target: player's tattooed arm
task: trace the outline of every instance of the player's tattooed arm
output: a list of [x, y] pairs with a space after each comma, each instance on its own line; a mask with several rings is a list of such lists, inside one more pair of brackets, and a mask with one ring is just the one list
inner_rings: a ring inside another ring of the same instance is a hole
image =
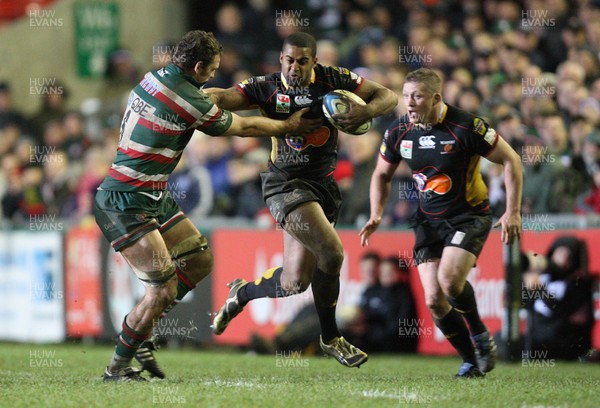
[[252, 109], [253, 107], [248, 101], [245, 95], [236, 88], [232, 87], [227, 89], [219, 88], [208, 88], [203, 90], [215, 104], [220, 108], [232, 111]]

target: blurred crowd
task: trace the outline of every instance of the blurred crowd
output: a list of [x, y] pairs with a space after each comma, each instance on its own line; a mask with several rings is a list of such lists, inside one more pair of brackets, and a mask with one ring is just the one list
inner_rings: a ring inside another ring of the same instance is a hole
[[[280, 71], [279, 54], [283, 38], [295, 31], [308, 31], [319, 40], [317, 55], [321, 64], [344, 66], [401, 94], [403, 79], [408, 71], [424, 65], [438, 70], [444, 79], [443, 97], [446, 102], [486, 118], [522, 157], [524, 166], [524, 214], [575, 213], [600, 213], [600, 0], [513, 1], [509, 0], [462, 1], [408, 0], [300, 0], [289, 2], [263, 0], [223, 2], [216, 14], [216, 35], [224, 47], [219, 73], [207, 86], [229, 87], [250, 76]], [[74, 110], [68, 109], [69, 85], [56, 82], [36, 88], [42, 102], [39, 111], [30, 117], [22, 114], [12, 105], [10, 80], [0, 78], [0, 193], [3, 222], [17, 224], [39, 214], [78, 219], [88, 216], [93, 196], [114, 157], [118, 141], [121, 116], [129, 92], [147, 71], [167, 64], [174, 43], [167, 41], [154, 47], [152, 61], [142, 67], [135, 65], [131, 50], [121, 49], [112, 53], [103, 91]], [[259, 173], [266, 168], [270, 147], [270, 139], [212, 138], [196, 132], [168, 186], [177, 201], [190, 215], [239, 217], [263, 221], [268, 215], [261, 197]], [[373, 130], [361, 137], [340, 134], [339, 164], [335, 174], [345, 198], [340, 224], [359, 225], [368, 214], [368, 186], [384, 129], [405, 110], [401, 99], [395, 114], [375, 120]], [[406, 224], [418, 198], [408, 168], [400, 165], [385, 214], [384, 225]], [[491, 203], [496, 215], [503, 212], [505, 196], [500, 167], [485, 161], [481, 169], [490, 190]]]

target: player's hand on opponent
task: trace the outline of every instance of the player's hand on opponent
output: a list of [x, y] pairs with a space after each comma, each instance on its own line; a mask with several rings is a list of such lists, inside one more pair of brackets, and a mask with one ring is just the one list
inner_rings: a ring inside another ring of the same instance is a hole
[[369, 244], [368, 241], [369, 236], [375, 232], [379, 226], [381, 222], [381, 217], [377, 218], [370, 218], [367, 222], [363, 227], [359, 233], [359, 235], [361, 238], [361, 246], [366, 246]]
[[372, 118], [372, 116], [369, 111], [369, 108], [365, 105], [360, 105], [356, 103], [350, 99], [344, 96], [344, 100], [348, 102], [350, 106], [350, 110], [346, 113], [340, 113], [332, 115], [332, 117], [344, 130], [349, 131], [353, 131], [360, 126]]
[[288, 124], [289, 128], [288, 132], [298, 134], [307, 134], [312, 132], [321, 127], [323, 123], [323, 118], [312, 119], [304, 118], [303, 115], [309, 111], [308, 106], [296, 112], [289, 117], [286, 121]]
[[501, 227], [501, 239], [504, 244], [511, 244], [514, 242], [515, 238], [520, 239], [521, 237], [522, 224], [521, 223], [521, 217], [520, 213], [516, 212], [505, 212], [502, 216], [493, 226], [495, 228], [499, 226]]

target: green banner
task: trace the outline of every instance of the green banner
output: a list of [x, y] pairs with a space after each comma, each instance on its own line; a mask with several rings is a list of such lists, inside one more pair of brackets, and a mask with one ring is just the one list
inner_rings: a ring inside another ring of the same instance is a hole
[[86, 1], [74, 3], [75, 29], [75, 40], [77, 67], [77, 72], [82, 77], [96, 78], [104, 76], [107, 69], [109, 56], [112, 51], [116, 50], [119, 45], [119, 8], [117, 3]]

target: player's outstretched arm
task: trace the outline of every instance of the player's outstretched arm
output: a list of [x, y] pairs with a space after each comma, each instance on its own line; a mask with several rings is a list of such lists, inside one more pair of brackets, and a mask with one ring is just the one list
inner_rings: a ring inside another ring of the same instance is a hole
[[368, 239], [370, 235], [374, 233], [379, 226], [382, 218], [385, 206], [389, 197], [393, 176], [398, 164], [390, 163], [379, 156], [376, 167], [371, 179], [370, 190], [370, 209], [371, 207], [370, 217], [366, 224], [364, 225], [359, 234], [361, 238], [361, 245], [364, 246], [368, 245]]
[[494, 163], [503, 164], [506, 194], [506, 210], [494, 227], [502, 226], [501, 237], [504, 244], [511, 244], [515, 238], [520, 238], [521, 234], [521, 206], [523, 179], [522, 178], [522, 165], [520, 156], [508, 144], [502, 137], [498, 136], [498, 141], [494, 149], [486, 158]]
[[270, 137], [274, 135], [281, 135], [287, 133], [298, 133], [302, 134], [312, 132], [322, 125], [322, 119], [310, 119], [302, 118], [302, 115], [308, 111], [308, 108], [304, 108], [284, 120], [275, 120], [260, 116], [242, 117], [232, 113], [232, 121], [231, 125], [221, 136], [261, 137]]
[[235, 87], [232, 87], [227, 89], [219, 88], [208, 88], [203, 90], [209, 97], [219, 108], [232, 111], [245, 110], [252, 108], [246, 97]]

